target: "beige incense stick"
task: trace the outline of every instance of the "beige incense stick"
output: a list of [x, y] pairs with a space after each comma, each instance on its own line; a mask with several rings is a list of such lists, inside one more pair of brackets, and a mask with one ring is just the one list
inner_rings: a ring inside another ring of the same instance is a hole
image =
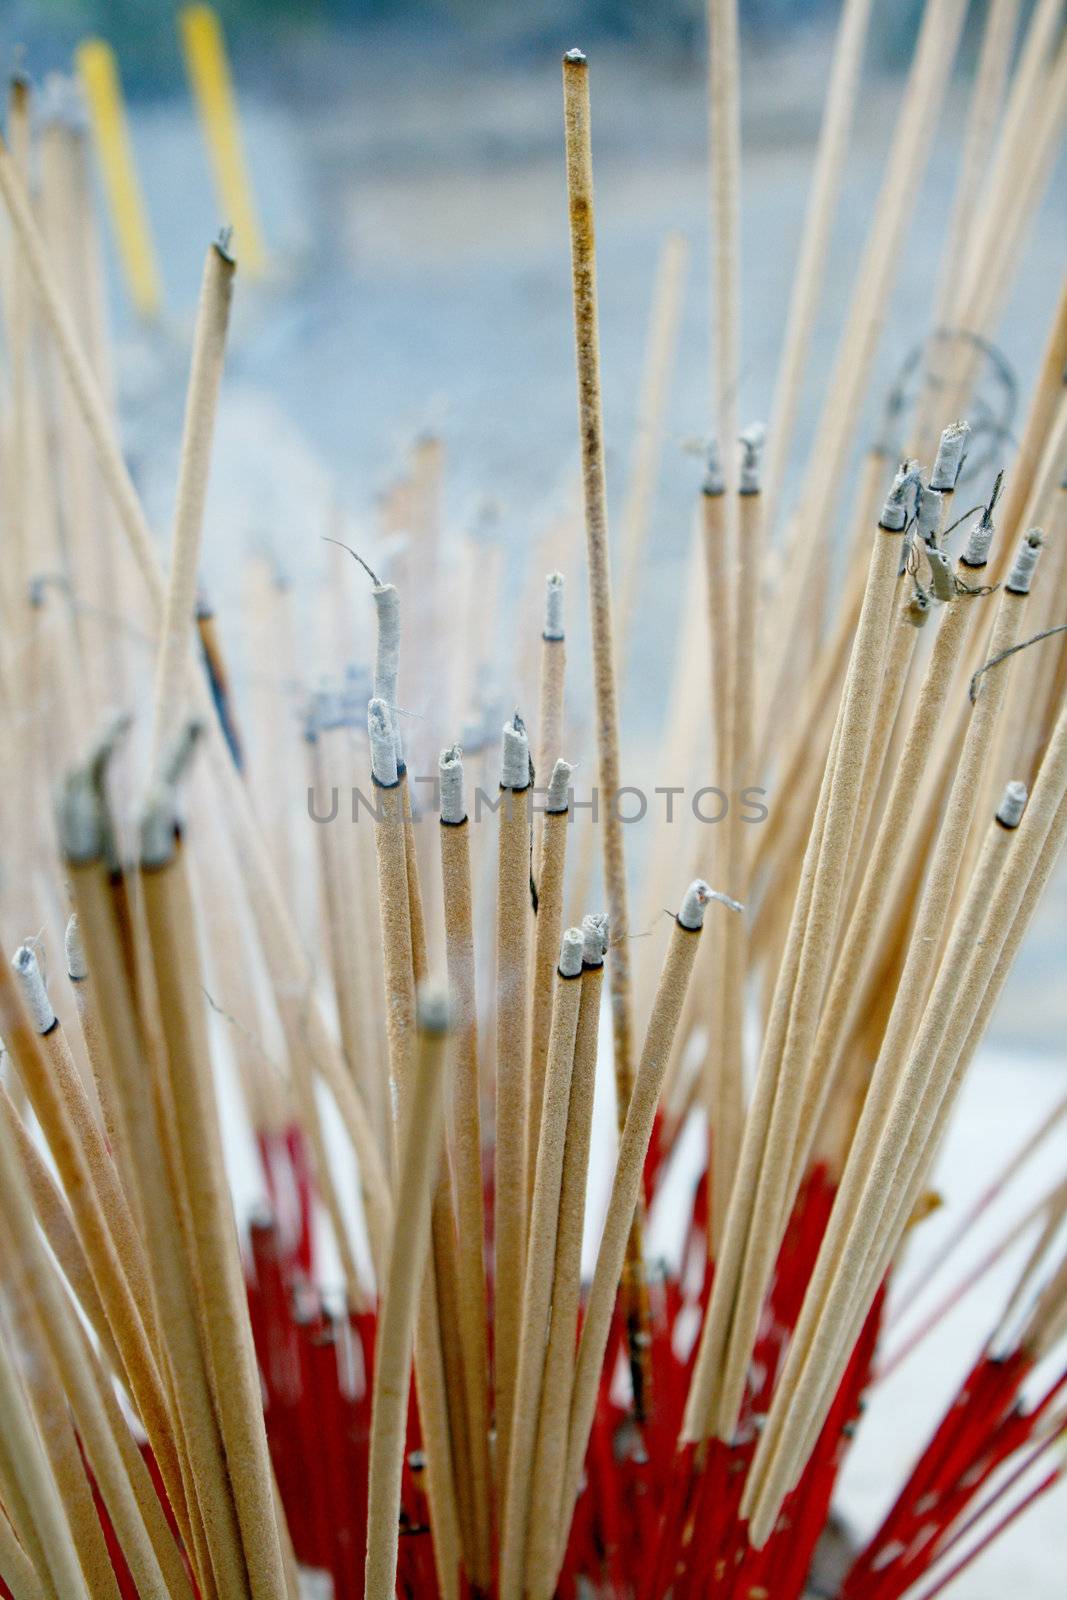
[[561, 758], [555, 762], [547, 788], [538, 871], [538, 902], [532, 970], [531, 1027], [525, 1117], [526, 1144], [525, 1159], [527, 1210], [532, 1206], [541, 1114], [553, 1002], [553, 978], [561, 931], [567, 838], [571, 820], [569, 805], [570, 783], [575, 768]]
[[[894, 860], [941, 718], [968, 633], [981, 615], [975, 596], [961, 591], [947, 606], [941, 620], [862, 879], [846, 927], [805, 1074], [794, 1161], [784, 1206], [794, 1200], [832, 1080], [828, 1067], [850, 1032], [851, 1000], [890, 885]], [[957, 573], [960, 585], [978, 589], [986, 565], [994, 527], [986, 512], [970, 533]]]
[[[753, 764], [753, 725], [756, 703], [758, 600], [762, 570], [762, 501], [759, 472], [764, 430], [757, 425], [742, 436], [743, 455], [739, 483], [738, 544], [729, 591], [734, 595], [729, 676], [730, 708], [725, 737], [726, 759], [721, 769], [729, 804], [717, 844], [718, 877], [727, 895], [743, 905], [748, 896], [743, 795], [759, 778]], [[715, 1098], [711, 1103], [708, 1249], [712, 1256], [720, 1239], [735, 1174], [744, 1114], [744, 1062], [743, 1037], [747, 945], [745, 915], [722, 919], [715, 931], [718, 1000], [714, 1047], [708, 1057], [715, 1062]]]
[[133, 1166], [125, 1141], [125, 1133], [116, 1105], [116, 1095], [102, 1038], [94, 988], [88, 968], [76, 915], [72, 912], [65, 933], [65, 949], [67, 972], [75, 999], [82, 1035], [96, 1087], [108, 1141], [131, 1205], [136, 1205], [136, 1196], [131, 1194]]
[[[544, 626], [542, 632], [539, 710], [539, 736], [537, 748], [537, 776], [539, 784], [545, 784], [561, 752], [563, 733], [566, 650], [564, 626], [564, 578], [557, 572], [548, 574], [545, 586]], [[543, 822], [540, 808], [536, 808], [534, 815], [533, 856], [534, 871], [539, 871], [541, 857]], [[554, 960], [554, 948], [550, 959]]]
[[113, 1371], [121, 1375], [123, 1366], [65, 1198], [37, 1144], [26, 1128], [6, 1087], [0, 1084], [0, 1110], [17, 1149], [23, 1177], [42, 1230]]
[[[816, 850], [809, 903], [803, 906], [803, 928], [794, 980], [787, 995], [780, 974], [774, 1004], [781, 1012], [788, 1004], [788, 1020], [779, 1039], [778, 1028], [767, 1028], [758, 1076], [775, 1085], [765, 1125], [750, 1113], [743, 1142], [756, 1150], [763, 1146], [758, 1179], [748, 1191], [740, 1167], [730, 1206], [687, 1413], [686, 1428], [702, 1438], [713, 1425], [725, 1439], [732, 1437], [768, 1268], [764, 1257], [777, 1249], [756, 1221], [778, 1216], [792, 1149], [802, 1067], [813, 1041], [822, 992], [828, 973], [850, 839], [881, 678], [892, 599], [896, 589], [913, 469], [902, 467], [882, 514], [871, 555], [867, 585], [842, 699], [837, 757], [827, 800], [825, 820], [818, 840], [813, 829], [809, 852]], [[721, 1361], [709, 1329], [724, 1329], [728, 1318], [730, 1327], [717, 1421], [696, 1411], [696, 1400]], [[799, 896], [793, 917], [802, 909]], [[742, 1254], [740, 1234], [747, 1236]]]
[[498, 1492], [501, 1499], [507, 1477], [519, 1347], [525, 1262], [525, 1105], [529, 1040], [527, 991], [530, 939], [530, 829], [529, 796], [531, 777], [528, 736], [518, 714], [503, 728], [500, 782], [497, 920], [497, 1020], [496, 1109], [494, 1176], [494, 1335]]
[[403, 794], [399, 780], [392, 714], [383, 699], [373, 698], [368, 707], [372, 779], [376, 804], [375, 835], [383, 959], [386, 988], [386, 1021], [390, 1074], [395, 1095], [409, 1079], [414, 1037], [414, 977], [404, 829]]
[[[737, 435], [737, 410], [740, 369], [741, 266], [740, 207], [741, 183], [740, 71], [737, 0], [708, 0], [710, 199], [712, 243], [711, 322], [714, 333], [712, 383], [715, 423], [719, 437], [730, 445]], [[736, 467], [728, 448], [724, 459], [727, 491], [735, 490], [737, 482]]]
[[[12, 965], [23, 1000], [51, 1069], [47, 1084], [26, 1085], [43, 1130], [56, 1126], [58, 1101], [64, 1107], [79, 1146], [98, 1201], [145, 1328], [160, 1360], [158, 1339], [144, 1247], [111, 1156], [89, 1102], [64, 1033], [53, 1009], [34, 950], [26, 944], [17, 949]], [[49, 1093], [43, 1097], [39, 1091], [47, 1087]]]
[[405, 1443], [416, 1310], [429, 1250], [430, 1214], [443, 1116], [443, 1085], [449, 1009], [442, 994], [424, 991], [419, 998], [418, 1053], [399, 1138], [397, 1221], [381, 1306], [376, 1346], [370, 1446], [368, 1520], [365, 1584], [366, 1600], [395, 1600], [402, 1467]]
[[[63, 1388], [69, 1400], [90, 1463], [139, 1593], [149, 1600], [172, 1600], [144, 1525], [75, 1330], [72, 1310], [44, 1253], [28, 1196], [13, 1178], [18, 1168], [6, 1128], [0, 1123], [0, 1174], [4, 1175], [3, 1230], [6, 1237], [6, 1270], [12, 1274], [36, 1314], [38, 1336], [55, 1364]], [[4, 1035], [16, 1061], [22, 1053], [30, 1030], [19, 1016], [10, 976], [5, 967], [0, 974]]]
[[[89, 1600], [70, 1529], [26, 1399], [25, 1392], [11, 1358], [9, 1341], [0, 1337], [0, 1451], [5, 1459], [5, 1496], [12, 1496], [5, 1509], [17, 1528], [38, 1581], [29, 1592], [29, 1600], [37, 1600], [44, 1586], [49, 1600]], [[0, 1146], [6, 1162], [9, 1147], [5, 1130], [0, 1131]], [[17, 1573], [8, 1565], [3, 1575], [10, 1585]]]
[[589, 583], [605, 891], [614, 939], [610, 973], [618, 1114], [621, 1128], [632, 1087], [632, 1028], [626, 879], [621, 824], [616, 799], [620, 784], [617, 683], [614, 652], [600, 376], [588, 70], [585, 55], [574, 49], [563, 58], [564, 109], [581, 450]]
[[[5, 1296], [13, 1348], [23, 1353], [23, 1380], [44, 1448], [73, 1536], [83, 1575], [92, 1600], [120, 1600], [119, 1590], [70, 1413], [69, 1403], [54, 1365], [41, 1350], [33, 1306], [29, 1304], [16, 1274], [5, 1271]], [[123, 1419], [122, 1432], [130, 1439], [129, 1428]], [[177, 1557], [177, 1548], [168, 1532], [172, 1552]], [[0, 1227], [0, 1247], [7, 1248], [2, 1242], [3, 1231]], [[28, 1352], [35, 1352], [31, 1359], [25, 1359]]]
[[604, 962], [608, 941], [607, 917], [599, 913], [583, 918], [583, 966], [558, 1210], [551, 1296], [552, 1311], [545, 1357], [529, 1503], [525, 1572], [527, 1591], [538, 1600], [554, 1592], [559, 1527], [561, 1479], [564, 1468], [581, 1282], [581, 1263]]
[[189, 1527], [178, 1457], [173, 1441], [165, 1393], [151, 1343], [68, 1112], [58, 1092], [51, 1064], [40, 1040], [26, 1022], [10, 968], [0, 962], [0, 998], [3, 1008], [3, 1035], [27, 1092], [45, 1125], [46, 1138], [71, 1207], [85, 1253], [122, 1359], [126, 1378], [157, 1459], [179, 1522]]
[[50, 1600], [55, 1595], [50, 1583], [46, 1587], [15, 1533], [5, 1508], [0, 1507], [0, 1573], [12, 1594], [14, 1600], [39, 1600], [40, 1596], [47, 1594]]
[[452, 1079], [449, 1121], [456, 1222], [459, 1326], [468, 1421], [475, 1548], [471, 1577], [482, 1589], [491, 1581], [492, 1484], [489, 1451], [489, 1367], [487, 1343], [487, 1300], [484, 1265], [484, 1221], [478, 1065], [478, 1043], [469, 829], [463, 786], [463, 765], [458, 746], [443, 751], [439, 762], [442, 876], [446, 955], [453, 1023], [450, 1051]]
[[640, 1195], [643, 1170], [662, 1083], [696, 955], [708, 902], [716, 896], [701, 879], [688, 888], [677, 915], [648, 1024], [631, 1105], [620, 1143], [612, 1189], [585, 1312], [572, 1395], [554, 1577], [562, 1560], [592, 1424], [598, 1387], [632, 1215]]
[[[791, 1436], [803, 1431], [817, 1395], [805, 1388], [805, 1407], [787, 1401], [802, 1363], [817, 1374], [821, 1350], [834, 1342], [856, 1274], [860, 1273], [877, 1236], [878, 1219], [888, 1196], [906, 1190], [910, 1172], [900, 1169], [905, 1149], [925, 1144], [1007, 939], [1015, 934], [1017, 917], [1067, 787], [1067, 711], [1063, 711], [1058, 722], [1029, 805], [1017, 831], [1010, 827], [1010, 858], [1001, 871], [992, 898], [981, 876], [976, 874], [907, 1059], [888, 1093], [869, 1095], [808, 1290], [770, 1418], [754, 1462], [750, 1504], [758, 1490], [767, 1507], [774, 1505], [792, 1464], [778, 1440], [787, 1417]], [[884, 1077], [893, 1063], [881, 1060], [875, 1074]], [[977, 940], [968, 921], [976, 916], [982, 928]], [[769, 1470], [761, 1488], [757, 1467]], [[777, 1446], [776, 1466], [767, 1466]]]
[[583, 933], [578, 927], [565, 931], [560, 950], [544, 1084], [523, 1303], [513, 1425], [505, 1500], [500, 1577], [500, 1600], [522, 1600], [530, 1489], [533, 1470], [552, 1292], [561, 1185], [581, 992]]
[[[127, 985], [119, 933], [114, 921], [111, 896], [90, 813], [90, 831], [65, 831], [66, 865], [88, 958], [92, 961], [98, 993], [105, 1000], [100, 1009], [102, 1031], [113, 1070], [118, 1108], [130, 1149], [161, 1326], [166, 1329], [168, 1361], [171, 1370], [179, 1424], [195, 1480], [197, 1505], [209, 1554], [207, 1567], [198, 1562], [201, 1583], [215, 1583], [220, 1594], [248, 1595], [248, 1580], [220, 1433], [198, 1330], [194, 1294], [176, 1202], [170, 1189], [163, 1131], [157, 1120], [156, 1098], [146, 1081], [143, 1046]], [[76, 808], [67, 805], [68, 822]]]
[[153, 714], [152, 765], [157, 766], [163, 749], [181, 722], [188, 675], [190, 637], [195, 614], [198, 568], [212, 444], [236, 263], [230, 255], [228, 234], [208, 249], [201, 288], [186, 406], [168, 584], [156, 670]]
[[208, 1358], [253, 1600], [285, 1600], [286, 1583], [247, 1307], [215, 1104], [194, 916], [184, 863], [177, 844], [172, 791], [158, 790], [143, 815], [141, 827], [141, 882], [167, 1053], [180, 1176], [190, 1219], [196, 1286], [202, 1307]]

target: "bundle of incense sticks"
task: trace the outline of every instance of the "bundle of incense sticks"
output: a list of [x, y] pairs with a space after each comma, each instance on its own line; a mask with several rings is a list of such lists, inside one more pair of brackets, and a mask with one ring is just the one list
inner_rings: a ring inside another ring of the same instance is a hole
[[[193, 345], [172, 530], [163, 545], [148, 522], [120, 445], [85, 146], [77, 125], [33, 117], [29, 84], [14, 83], [0, 159], [3, 253], [2, 894], [0, 1168], [0, 1592], [17, 1600], [293, 1600], [296, 1595], [783, 1600], [813, 1592], [866, 1600], [938, 1594], [1061, 1475], [1067, 1420], [1067, 1184], [1055, 1183], [961, 1279], [958, 1248], [1061, 1122], [1065, 1101], [1006, 1162], [922, 1273], [899, 1268], [931, 1208], [933, 1166], [964, 1081], [1067, 832], [1067, 389], [1067, 289], [1061, 292], [1017, 443], [977, 427], [987, 353], [1058, 147], [1067, 99], [1060, 3], [1037, 0], [1016, 52], [1016, 0], [989, 4], [919, 392], [873, 439], [858, 438], [881, 330], [964, 24], [965, 0], [929, 0], [799, 495], [790, 503], [786, 475], [857, 95], [871, 0], [845, 0], [771, 421], [739, 431], [741, 181], [736, 4], [710, 0], [714, 430], [678, 619], [676, 672], [658, 747], [624, 763], [619, 684], [652, 507], [686, 257], [669, 238], [656, 282], [614, 617], [600, 388], [588, 63], [574, 50], [562, 68], [578, 387], [582, 505], [550, 520], [517, 585], [506, 582], [499, 533], [488, 513], [455, 539], [442, 518], [443, 445], [422, 438], [358, 550], [339, 519], [314, 609], [317, 663], [287, 576], [259, 551], [246, 560], [243, 674], [228, 668], [236, 626], [197, 593], [206, 488], [237, 266], [228, 234], [208, 249]], [[829, 1568], [835, 1488], [866, 1394], [1013, 1245], [1021, 1251], [1016, 1283], [943, 1416], [933, 1417], [874, 1537]], [[694, 1119], [708, 1130], [705, 1172], [673, 1209], [674, 1265], [650, 1258], [648, 1211], [667, 1202], [679, 1132]], [[615, 1096], [618, 1136], [603, 1216], [589, 1203], [597, 1089]], [[648, 827], [642, 880], [626, 857], [628, 803], [657, 791], [678, 801]], [[239, 1152], [258, 1169], [262, 1205], [235, 1218], [229, 1175]], [[568, 587], [588, 587], [591, 661], [567, 644]], [[574, 769], [587, 735], [595, 736], [594, 812]]]

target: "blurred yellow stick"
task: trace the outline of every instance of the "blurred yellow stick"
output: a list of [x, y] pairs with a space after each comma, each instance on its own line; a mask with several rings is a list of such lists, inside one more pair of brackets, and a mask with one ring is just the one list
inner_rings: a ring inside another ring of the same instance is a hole
[[146, 319], [158, 316], [162, 303], [162, 289], [145, 206], [136, 171], [115, 56], [110, 46], [101, 39], [87, 39], [76, 48], [76, 64], [89, 112], [92, 131], [125, 279], [138, 314]]
[[261, 276], [267, 269], [267, 258], [242, 142], [237, 109], [221, 25], [214, 9], [206, 4], [191, 4], [179, 12], [179, 26], [188, 77], [196, 102], [212, 169], [223, 222], [234, 228], [236, 251], [244, 276]]

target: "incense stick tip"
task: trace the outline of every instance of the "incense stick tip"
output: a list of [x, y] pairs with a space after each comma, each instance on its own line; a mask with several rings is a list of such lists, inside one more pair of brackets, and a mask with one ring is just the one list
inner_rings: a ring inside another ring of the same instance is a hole
[[561, 977], [570, 978], [578, 975], [582, 967], [585, 940], [582, 927], [571, 927], [563, 931], [558, 969]]
[[16, 950], [12, 963], [21, 995], [35, 1032], [40, 1035], [47, 1034], [56, 1023], [56, 1014], [49, 998], [45, 981], [36, 952], [30, 944], [23, 944]]
[[766, 428], [763, 423], [757, 422], [747, 427], [739, 436], [739, 443], [741, 447], [741, 457], [739, 481], [739, 492], [743, 494], [754, 494], [760, 492], [761, 484], [762, 457], [766, 436]]
[[721, 495], [725, 492], [725, 480], [717, 441], [713, 438], [707, 446], [705, 461], [705, 472], [701, 493], [710, 497]]
[[141, 867], [151, 870], [164, 866], [173, 859], [177, 829], [174, 787], [160, 781], [152, 789], [145, 802], [139, 826]]
[[556, 814], [566, 812], [569, 806], [571, 781], [575, 768], [574, 764], [561, 758], [556, 761], [549, 781], [546, 800], [546, 812]]
[[370, 741], [372, 774], [376, 782], [384, 787], [394, 787], [398, 780], [398, 762], [392, 715], [386, 701], [379, 697], [372, 697], [368, 703], [368, 732]]
[[426, 1035], [440, 1036], [448, 1033], [451, 1022], [451, 1009], [447, 988], [437, 981], [425, 980], [419, 987], [417, 999], [417, 1015], [419, 1031]]
[[677, 915], [677, 920], [682, 927], [691, 931], [696, 931], [703, 927], [706, 908], [712, 897], [710, 886], [703, 880], [697, 879], [691, 883], [684, 896]]
[[502, 732], [501, 767], [500, 783], [502, 788], [517, 790], [525, 789], [530, 783], [530, 764], [529, 741], [525, 726], [517, 711], [513, 718], [504, 724]]
[[942, 431], [934, 464], [930, 477], [930, 487], [935, 490], [950, 492], [954, 490], [965, 460], [970, 431], [969, 423], [961, 419], [951, 424]]
[[66, 927], [64, 939], [65, 953], [68, 976], [73, 981], [82, 981], [88, 977], [88, 966], [79, 921], [76, 913], [72, 913]]
[[439, 758], [440, 816], [442, 823], [454, 826], [462, 823], [466, 818], [462, 753], [461, 745], [455, 744], [442, 751]]
[[914, 508], [916, 492], [919, 481], [918, 462], [906, 459], [898, 468], [884, 505], [880, 519], [880, 526], [887, 531], [903, 531]]
[[89, 768], [81, 767], [69, 772], [60, 788], [56, 804], [56, 821], [60, 846], [68, 862], [75, 864], [86, 864], [100, 858], [104, 851], [105, 829], [101, 794]]
[[1041, 549], [1044, 541], [1043, 535], [1039, 529], [1033, 528], [1026, 533], [1020, 543], [1006, 583], [1007, 590], [1012, 593], [1024, 595], [1029, 592]]
[[923, 485], [921, 480], [916, 483], [915, 492], [915, 513], [917, 533], [925, 545], [932, 548], [935, 544], [942, 526], [943, 506], [943, 497], [941, 491], [929, 485]]
[[586, 915], [582, 921], [583, 945], [583, 961], [586, 966], [598, 966], [602, 965], [607, 952], [609, 940], [609, 920], [606, 913], [592, 913]]
[[1025, 783], [1019, 780], [1010, 780], [1005, 787], [999, 808], [996, 813], [996, 819], [1004, 828], [1013, 829], [1018, 827], [1022, 819], [1028, 799], [1028, 791]]
[[565, 52], [563, 59], [564, 64], [568, 66], [582, 67], [587, 65], [587, 57], [583, 51], [576, 47]]
[[564, 640], [564, 579], [562, 573], [554, 572], [547, 575], [546, 580], [543, 638], [547, 641]]
[[234, 233], [234, 227], [228, 224], [221, 227], [213, 243], [213, 247], [225, 266], [232, 268], [236, 268], [236, 259], [232, 248]]

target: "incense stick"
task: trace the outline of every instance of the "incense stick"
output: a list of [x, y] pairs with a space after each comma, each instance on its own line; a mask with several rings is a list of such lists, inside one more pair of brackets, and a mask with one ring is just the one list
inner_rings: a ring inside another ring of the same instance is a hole
[[447, 1005], [438, 993], [424, 990], [420, 997], [418, 1058], [399, 1136], [397, 1222], [384, 1291], [375, 1368], [369, 1473], [368, 1536], [365, 1583], [367, 1600], [393, 1600], [396, 1583], [402, 1463], [417, 1302], [429, 1248], [431, 1198], [435, 1179], [435, 1162], [427, 1159], [427, 1152], [437, 1151], [442, 1124], [444, 1059], [449, 1024]]

